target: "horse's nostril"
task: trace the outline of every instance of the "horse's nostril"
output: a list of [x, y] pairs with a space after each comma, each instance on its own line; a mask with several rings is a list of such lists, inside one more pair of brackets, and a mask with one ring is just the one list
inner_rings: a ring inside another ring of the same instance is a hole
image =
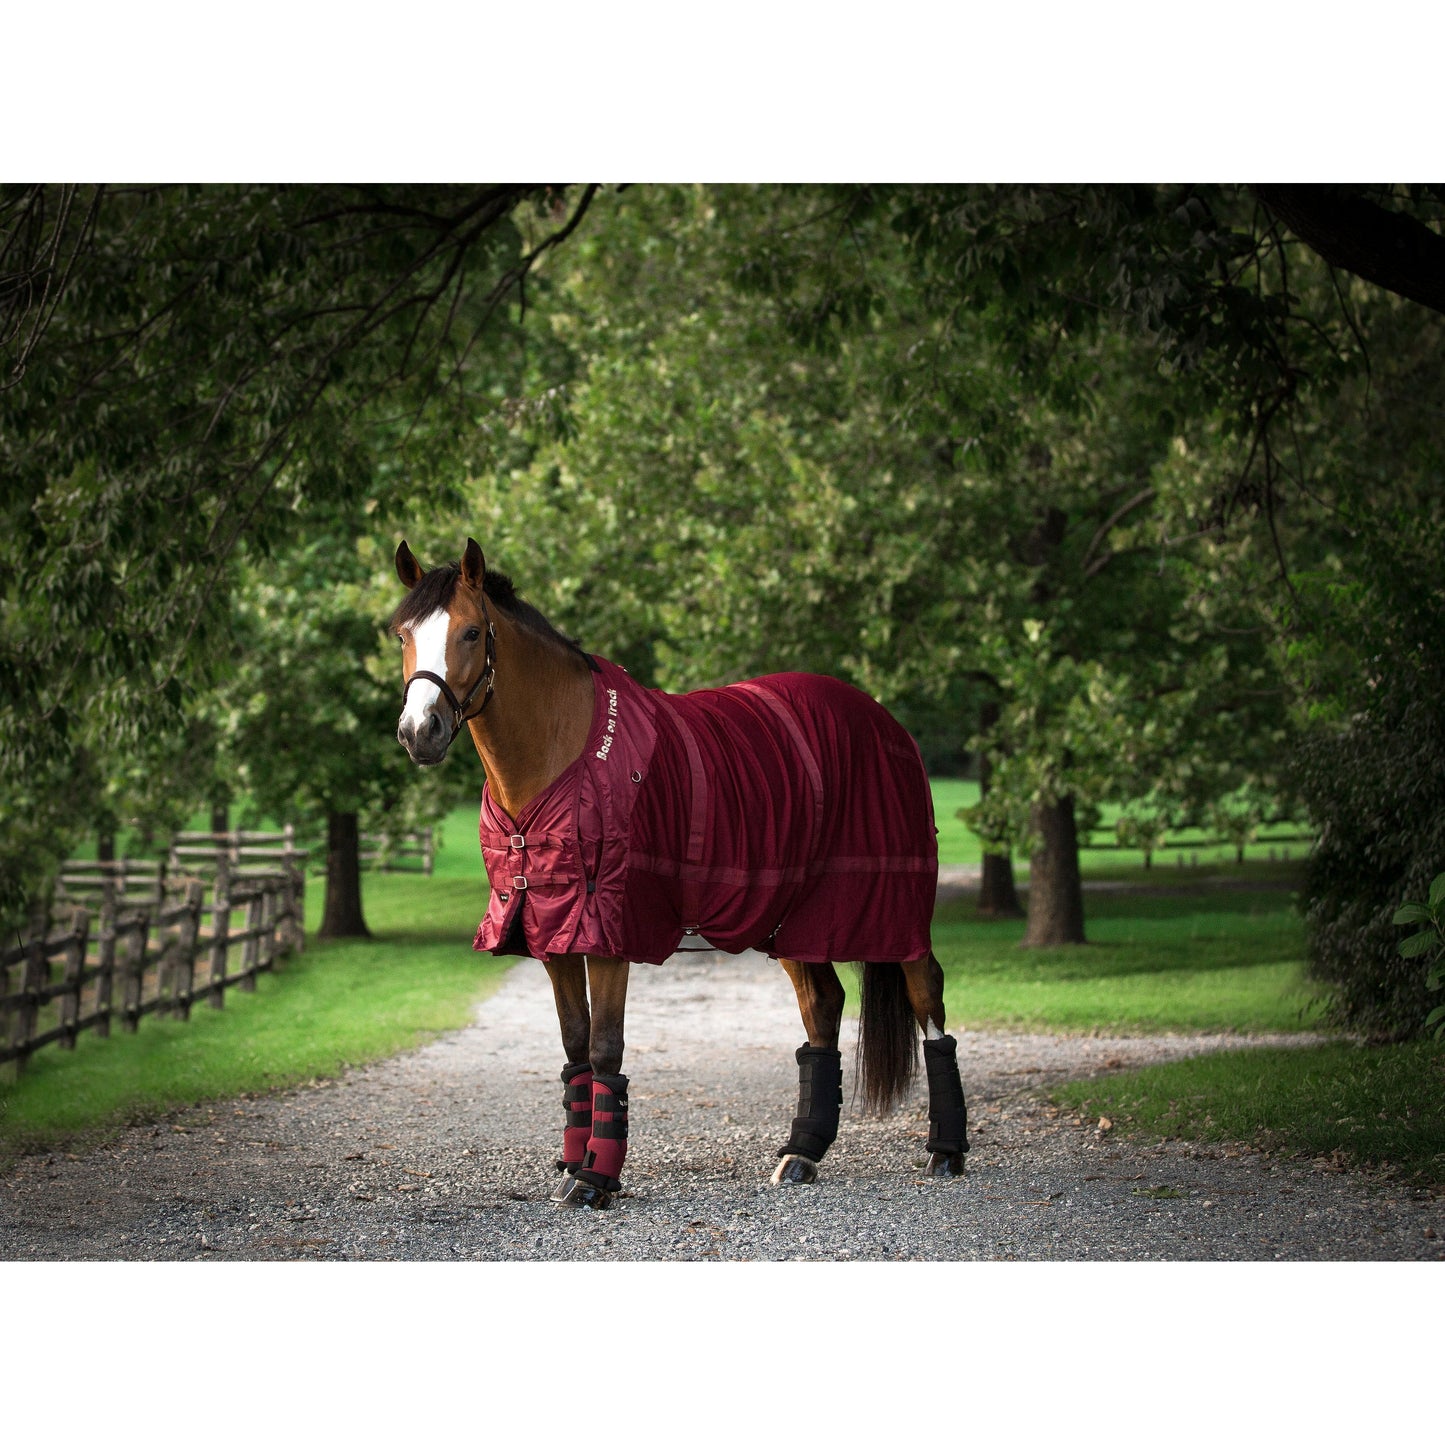
[[442, 725], [441, 720], [436, 713], [428, 714], [426, 722], [426, 730], [429, 736], [438, 736], [442, 730]]

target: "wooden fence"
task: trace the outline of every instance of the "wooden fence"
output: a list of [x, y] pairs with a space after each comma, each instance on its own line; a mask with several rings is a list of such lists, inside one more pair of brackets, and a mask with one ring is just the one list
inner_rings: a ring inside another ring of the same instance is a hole
[[362, 834], [360, 858], [363, 867], [369, 866], [380, 872], [415, 871], [410, 860], [416, 860], [416, 866], [426, 877], [433, 874], [435, 849], [433, 831], [429, 826], [418, 831], [395, 834], [380, 832], [366, 832]]
[[279, 833], [239, 830], [218, 833], [202, 832], [180, 832], [173, 836], [168, 856], [168, 866], [173, 871], [184, 869], [198, 870], [209, 875], [215, 872], [221, 858], [226, 858], [234, 870], [245, 872], [268, 871], [306, 860], [307, 850], [298, 848], [294, 825], [288, 823]]
[[1123, 852], [1157, 854], [1177, 850], [1176, 865], [1185, 866], [1185, 852], [1189, 852], [1191, 865], [1197, 865], [1199, 853], [1226, 847], [1238, 850], [1242, 846], [1251, 848], [1270, 845], [1270, 860], [1275, 860], [1275, 847], [1280, 846], [1282, 861], [1290, 861], [1290, 846], [1298, 846], [1305, 855], [1314, 843], [1314, 836], [1304, 831], [1279, 834], [1261, 834], [1241, 846], [1238, 840], [1223, 835], [1194, 841], [1172, 839], [1160, 842], [1147, 850], [1137, 842], [1122, 843], [1118, 841], [1094, 842], [1091, 835], [1085, 835], [1079, 842], [1079, 851], [1100, 852]]
[[[279, 857], [283, 862], [306, 852], [297, 848], [294, 825], [287, 825], [282, 832], [261, 832], [238, 830], [222, 833], [185, 832], [174, 835], [168, 859], [172, 870], [186, 864], [211, 869], [218, 854], [226, 853], [234, 865], [265, 864]], [[381, 832], [361, 833], [360, 865], [384, 872], [420, 871], [427, 876], [433, 875], [435, 848], [433, 829], [429, 828], [396, 834]]]
[[107, 1037], [113, 1016], [132, 1033], [144, 1015], [158, 1011], [185, 1020], [194, 1002], [204, 998], [212, 1008], [223, 1007], [227, 988], [254, 991], [256, 975], [272, 968], [280, 957], [304, 947], [304, 852], [289, 845], [272, 867], [254, 867], [233, 861], [227, 848], [196, 857], [184, 874], [158, 864], [68, 862], [49, 918], [37, 922], [28, 939], [0, 952], [0, 1064], [18, 1075], [30, 1055], [51, 1043], [70, 1049], [85, 1028]]

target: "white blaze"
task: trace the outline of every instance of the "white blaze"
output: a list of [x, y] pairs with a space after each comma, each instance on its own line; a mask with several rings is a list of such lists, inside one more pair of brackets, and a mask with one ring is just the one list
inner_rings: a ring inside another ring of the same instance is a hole
[[[446, 652], [449, 616], [445, 609], [439, 609], [413, 628], [413, 638], [415, 650], [415, 670], [432, 672], [447, 681]], [[432, 682], [423, 677], [408, 689], [405, 706], [400, 720], [403, 724], [409, 719], [418, 730], [440, 696], [440, 689]]]

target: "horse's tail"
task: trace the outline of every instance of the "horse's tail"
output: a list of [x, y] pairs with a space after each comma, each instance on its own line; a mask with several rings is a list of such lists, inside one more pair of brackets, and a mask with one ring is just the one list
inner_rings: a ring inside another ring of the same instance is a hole
[[865, 962], [861, 968], [861, 1011], [857, 1065], [857, 1092], [866, 1110], [885, 1114], [907, 1095], [917, 1068], [917, 1024], [906, 991], [903, 969], [896, 963]]

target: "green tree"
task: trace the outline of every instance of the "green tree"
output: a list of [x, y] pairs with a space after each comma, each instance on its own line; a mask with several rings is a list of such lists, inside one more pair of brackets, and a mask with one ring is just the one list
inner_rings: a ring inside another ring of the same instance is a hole
[[526, 248], [511, 217], [540, 188], [525, 186], [223, 186], [118, 187], [0, 187], [0, 729], [2, 908], [13, 909], [89, 811], [75, 800], [76, 746], [113, 759], [136, 753], [142, 733], [173, 729], [228, 648], [226, 614], [240, 556], [271, 554], [371, 502], [377, 526], [400, 495], [444, 498], [489, 435], [477, 420], [504, 400], [499, 358], [522, 353], [517, 331], [493, 314], [517, 295], [537, 257], [568, 234], [592, 196], [546, 196], [551, 228]]
[[[1170, 390], [1136, 341], [1056, 338], [1050, 394], [1026, 384], [982, 327], [942, 326], [899, 238], [875, 220], [857, 222], [867, 304], [811, 349], [800, 344], [829, 275], [808, 263], [796, 238], [821, 203], [815, 192], [680, 189], [621, 197], [568, 257], [547, 318], [580, 358], [565, 437], [544, 443], [532, 463], [480, 489], [494, 547], [559, 622], [664, 686], [698, 686], [783, 667], [836, 673], [904, 710], [968, 678], [1001, 712], [987, 740], [992, 786], [978, 820], [998, 847], [1037, 842], [1029, 941], [1054, 944], [1083, 938], [1073, 809], [1175, 777], [1179, 787], [1201, 756], [1217, 755], [1233, 699], [1223, 682], [1241, 647], [1192, 597], [1201, 563], [1184, 543], [1161, 549], [1158, 528], [1187, 474]], [[781, 279], [753, 259], [775, 235], [789, 270]]]
[[235, 663], [230, 677], [203, 702], [237, 787], [256, 813], [308, 827], [324, 826], [327, 843], [325, 904], [320, 936], [365, 936], [359, 861], [359, 835], [367, 827], [399, 832], [432, 821], [472, 787], [460, 773], [417, 769], [395, 741], [400, 689], [397, 651], [384, 626], [396, 603], [394, 573], [387, 538], [338, 531], [246, 569], [236, 595], [233, 616]]

